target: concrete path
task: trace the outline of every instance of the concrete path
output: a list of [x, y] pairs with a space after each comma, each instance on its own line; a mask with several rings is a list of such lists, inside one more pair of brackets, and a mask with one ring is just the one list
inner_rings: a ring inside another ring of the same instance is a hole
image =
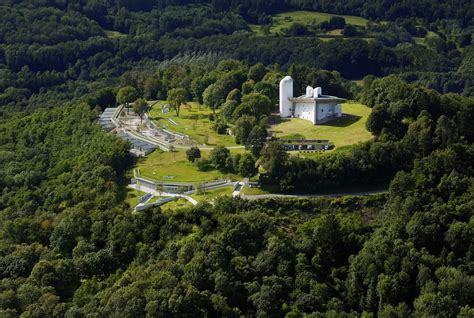
[[[176, 149], [188, 149], [192, 147], [197, 147], [201, 150], [211, 150], [215, 148], [216, 147], [204, 145], [187, 146], [179, 145], [174, 145], [173, 143], [173, 147]], [[246, 147], [244, 146], [225, 146], [225, 148], [230, 149], [243, 149]]]
[[298, 194], [294, 195], [284, 194], [272, 194], [250, 195], [240, 195], [241, 198], [248, 200], [266, 199], [271, 198], [311, 198], [326, 197], [331, 198], [331, 197], [354, 196], [366, 196], [383, 193], [387, 193], [389, 189], [380, 189], [382, 190], [377, 190], [357, 192], [336, 193], [324, 194]]

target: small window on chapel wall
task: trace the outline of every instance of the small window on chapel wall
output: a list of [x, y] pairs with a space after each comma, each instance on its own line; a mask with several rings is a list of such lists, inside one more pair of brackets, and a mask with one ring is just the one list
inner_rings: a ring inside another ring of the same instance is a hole
[[321, 112], [324, 112], [324, 109], [321, 109]]

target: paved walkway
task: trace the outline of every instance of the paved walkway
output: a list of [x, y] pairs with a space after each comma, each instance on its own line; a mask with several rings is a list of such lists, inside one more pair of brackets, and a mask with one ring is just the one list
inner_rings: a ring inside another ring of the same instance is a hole
[[[176, 149], [188, 149], [192, 147], [197, 147], [201, 150], [211, 150], [215, 148], [216, 147], [204, 145], [195, 145], [191, 146], [175, 145], [173, 143], [173, 147]], [[225, 148], [230, 149], [243, 149], [246, 147], [244, 146], [225, 146]]]
[[272, 198], [304, 198], [331, 197], [354, 196], [366, 196], [383, 193], [387, 193], [389, 189], [382, 189], [378, 190], [367, 191], [355, 192], [336, 193], [324, 194], [297, 194], [293, 195], [285, 194], [272, 194], [250, 195], [240, 195], [241, 198], [248, 200], [252, 200]]

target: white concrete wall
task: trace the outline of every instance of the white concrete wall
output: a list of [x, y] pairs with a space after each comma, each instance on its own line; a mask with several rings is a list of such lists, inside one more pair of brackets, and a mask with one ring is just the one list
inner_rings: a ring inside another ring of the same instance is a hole
[[279, 105], [280, 117], [290, 117], [292, 114], [293, 103], [288, 99], [293, 97], [293, 79], [289, 76], [287, 76], [281, 80], [280, 83], [279, 97], [280, 101]]
[[337, 117], [341, 117], [342, 115], [342, 106], [339, 104], [338, 103], [335, 107], [335, 110]]
[[295, 108], [294, 117], [309, 120], [314, 124], [315, 122], [315, 103], [297, 103], [299, 102], [295, 103]]
[[336, 104], [318, 103], [317, 112], [317, 121], [324, 119], [324, 118], [337, 115], [336, 113], [336, 109], [335, 108]]

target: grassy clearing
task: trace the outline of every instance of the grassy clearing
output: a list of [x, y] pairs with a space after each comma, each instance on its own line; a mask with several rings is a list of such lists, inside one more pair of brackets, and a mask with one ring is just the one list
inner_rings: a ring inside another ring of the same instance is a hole
[[266, 191], [263, 189], [255, 187], [249, 187], [245, 186], [242, 190], [241, 193], [245, 195], [257, 195], [268, 194], [271, 192]]
[[233, 187], [229, 186], [230, 187], [221, 188], [213, 190], [207, 191], [205, 193], [199, 194], [194, 194], [190, 196], [199, 202], [209, 201], [219, 196], [225, 195], [229, 196], [231, 195], [233, 191]]
[[[168, 103], [164, 101], [160, 101], [154, 104], [150, 112], [150, 117], [161, 126], [171, 131], [188, 135], [193, 139], [200, 144], [205, 144], [212, 146], [218, 145], [229, 146], [236, 146], [234, 137], [227, 135], [220, 135], [215, 132], [212, 127], [213, 123], [209, 119], [209, 115], [212, 114], [212, 110], [195, 102], [188, 102], [186, 106], [182, 106], [179, 117], [176, 116], [176, 112], [172, 110], [168, 113], [162, 113], [161, 106]], [[169, 119], [173, 120], [177, 125], [172, 124]]]
[[425, 46], [427, 45], [426, 43], [427, 39], [432, 38], [440, 37], [439, 36], [436, 32], [430, 31], [429, 30], [425, 37], [413, 37], [413, 39], [416, 44]]
[[183, 198], [179, 198], [179, 199], [169, 202], [161, 206], [162, 211], [173, 211], [177, 209], [184, 208], [192, 207], [193, 206], [190, 202]]
[[249, 24], [250, 30], [254, 33], [259, 36], [263, 36], [264, 34], [262, 30], [262, 26], [257, 24]]
[[319, 125], [314, 125], [309, 121], [297, 118], [286, 119], [276, 118], [277, 124], [272, 126], [270, 130], [278, 137], [287, 139], [291, 138], [314, 139], [328, 139], [337, 147], [341, 147], [354, 144], [360, 142], [366, 141], [372, 138], [372, 134], [366, 130], [365, 125], [367, 118], [372, 109], [364, 105], [355, 103], [344, 103], [342, 106], [343, 113], [350, 116], [339, 118], [325, 124]]
[[361, 87], [363, 87], [364, 81], [363, 79], [359, 79], [358, 80], [354, 80], [350, 81], [360, 86]]
[[[236, 179], [238, 176], [231, 174], [224, 174], [214, 169], [206, 171], [199, 171], [195, 165], [187, 160], [184, 148], [173, 152], [162, 152], [157, 150], [145, 157], [139, 159], [137, 166], [140, 170], [142, 176], [150, 179], [167, 181], [186, 182], [203, 182], [226, 178]], [[203, 158], [208, 158], [210, 150], [202, 150], [201, 154]]]
[[113, 39], [122, 38], [127, 36], [128, 35], [117, 31], [108, 30], [104, 30], [105, 35], [109, 38]]
[[[274, 16], [273, 17], [273, 23], [270, 28], [270, 32], [274, 34], [277, 33], [282, 33], [284, 29], [289, 28], [292, 24], [296, 22], [301, 23], [308, 26], [315, 26], [320, 23], [325, 21], [329, 21], [332, 16], [337, 16], [344, 17], [347, 24], [350, 24], [358, 26], [366, 26], [368, 21], [368, 20], [358, 16], [340, 15], [335, 14], [318, 12], [306, 11], [290, 11], [288, 12], [280, 13]], [[262, 34], [261, 30], [260, 25], [250, 25], [251, 30], [260, 35]]]

